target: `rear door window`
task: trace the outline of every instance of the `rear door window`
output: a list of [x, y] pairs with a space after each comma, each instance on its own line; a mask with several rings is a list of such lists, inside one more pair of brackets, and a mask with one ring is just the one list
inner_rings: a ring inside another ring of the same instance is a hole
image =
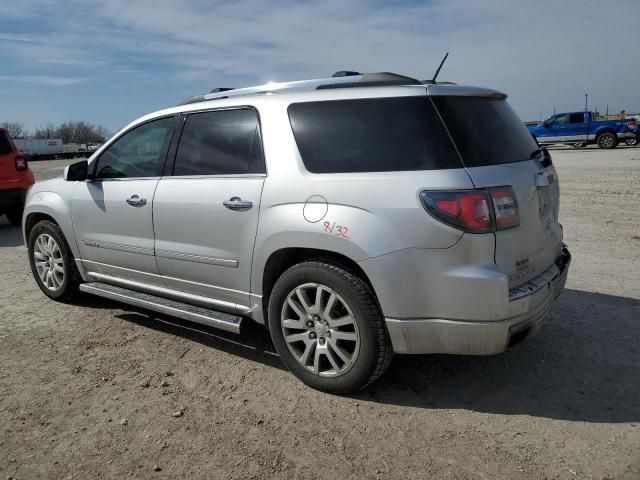
[[4, 131], [0, 131], [0, 155], [5, 155], [11, 153], [13, 150], [11, 143], [8, 138], [7, 135]]
[[375, 172], [431, 170], [457, 168], [462, 166], [454, 147], [433, 106], [427, 97], [422, 96], [295, 103], [288, 107], [290, 122], [306, 170], [315, 173]]
[[539, 147], [518, 116], [505, 100], [490, 97], [434, 96], [433, 101], [444, 121], [462, 157], [462, 161], [466, 167], [473, 167], [502, 164], [528, 160]]
[[189, 114], [186, 119], [176, 154], [173, 176], [202, 175], [222, 175], [260, 173], [265, 173], [258, 117], [254, 110], [245, 108], [243, 109], [221, 110]]
[[570, 114], [569, 117], [569, 123], [572, 124], [583, 124], [584, 122], [584, 114], [582, 113], [576, 113], [574, 114]]

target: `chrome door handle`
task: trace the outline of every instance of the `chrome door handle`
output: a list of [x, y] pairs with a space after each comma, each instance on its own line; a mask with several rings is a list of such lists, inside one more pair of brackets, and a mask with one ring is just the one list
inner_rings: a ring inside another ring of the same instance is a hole
[[136, 207], [138, 207], [146, 205], [147, 201], [145, 198], [141, 198], [137, 195], [133, 195], [127, 199], [126, 202], [130, 205]]
[[242, 200], [238, 197], [232, 197], [231, 199], [223, 202], [223, 205], [228, 209], [236, 211], [242, 211], [250, 209], [253, 205], [251, 201]]

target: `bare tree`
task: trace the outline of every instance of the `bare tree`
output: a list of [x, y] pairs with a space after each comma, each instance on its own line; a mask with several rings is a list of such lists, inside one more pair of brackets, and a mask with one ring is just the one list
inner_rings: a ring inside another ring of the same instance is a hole
[[61, 124], [55, 131], [55, 137], [62, 139], [63, 143], [104, 143], [110, 134], [104, 126], [97, 126], [87, 122], [81, 121], [71, 121]]
[[34, 134], [34, 138], [39, 139], [49, 139], [56, 138], [55, 133], [56, 135], [56, 127], [50, 123], [46, 125], [36, 128]]
[[22, 122], [14, 121], [16, 122], [4, 122], [0, 124], [1, 127], [6, 129], [9, 133], [12, 138], [23, 138], [27, 136], [27, 132]]

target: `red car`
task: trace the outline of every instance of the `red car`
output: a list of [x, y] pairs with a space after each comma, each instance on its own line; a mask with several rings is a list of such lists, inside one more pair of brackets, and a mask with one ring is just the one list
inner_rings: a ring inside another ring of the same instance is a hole
[[19, 226], [21, 222], [26, 193], [30, 186], [34, 185], [34, 177], [28, 166], [27, 160], [19, 153], [8, 132], [4, 129], [0, 127], [0, 215], [5, 214], [12, 225]]

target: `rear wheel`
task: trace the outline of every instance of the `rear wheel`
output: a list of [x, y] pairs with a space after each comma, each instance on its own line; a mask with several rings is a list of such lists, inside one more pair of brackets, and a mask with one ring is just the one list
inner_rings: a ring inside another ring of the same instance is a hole
[[599, 148], [606, 149], [612, 149], [616, 147], [618, 143], [618, 140], [616, 135], [612, 133], [607, 132], [602, 134], [598, 137], [597, 142]]
[[305, 262], [289, 268], [277, 281], [270, 296], [268, 312], [268, 325], [273, 342], [283, 362], [289, 370], [307, 385], [320, 390], [336, 393], [351, 393], [362, 389], [374, 382], [387, 369], [392, 357], [392, 348], [379, 307], [370, 288], [362, 279], [330, 260], [319, 259]]
[[37, 223], [29, 233], [28, 240], [29, 259], [32, 272], [38, 286], [48, 297], [61, 302], [68, 302], [77, 294], [81, 280], [73, 255], [59, 226], [51, 221], [44, 220]]
[[626, 145], [633, 146], [637, 145], [638, 143], [638, 137], [633, 137], [635, 138], [629, 138], [625, 140]]

